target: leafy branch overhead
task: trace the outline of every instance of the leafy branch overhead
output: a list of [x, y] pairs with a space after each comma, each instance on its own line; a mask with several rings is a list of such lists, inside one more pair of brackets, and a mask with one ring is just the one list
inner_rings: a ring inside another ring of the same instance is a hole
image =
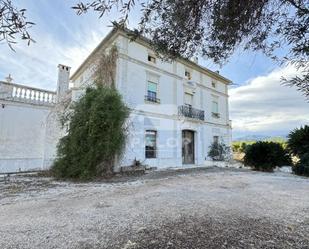
[[150, 38], [156, 51], [174, 57], [179, 55], [189, 58], [197, 54], [212, 59], [216, 64], [223, 65], [237, 49], [256, 51], [261, 51], [279, 63], [292, 63], [303, 73], [300, 77], [284, 81], [285, 85], [292, 85], [298, 87], [309, 99], [309, 85], [308, 81], [309, 73], [308, 65], [309, 49], [309, 0], [230, 0], [196, 0], [192, 1], [184, 0], [152, 0], [148, 1], [120, 0], [96, 0], [85, 3], [81, 2], [73, 7], [79, 15], [90, 10], [98, 12], [101, 17], [114, 9], [120, 11], [120, 23], [125, 24], [131, 11], [134, 7], [143, 9], [139, 26], [136, 32]]
[[[94, 0], [85, 2], [81, 1], [72, 7], [78, 15], [92, 11], [98, 12], [100, 18], [114, 10], [120, 15], [120, 20], [113, 22], [121, 27], [125, 26], [133, 9], [141, 10], [141, 16], [138, 28], [134, 32], [134, 36], [143, 35], [151, 39], [154, 49], [160, 54], [173, 58], [180, 56], [190, 58], [198, 54], [206, 58], [211, 59], [217, 64], [222, 65], [227, 62], [236, 49], [240, 49], [262, 52], [279, 63], [292, 63], [299, 70], [300, 75], [291, 79], [284, 79], [283, 84], [290, 86], [294, 86], [309, 99], [309, 67], [308, 63], [309, 51], [309, 0], [200, 0], [151, 0], [147, 1], [141, 0]], [[30, 44], [33, 40], [27, 31], [34, 23], [26, 21], [25, 9], [18, 10], [13, 4], [11, 0], [0, 0], [0, 42], [5, 41], [12, 49], [12, 44], [16, 43], [16, 36], [19, 36]]]
[[16, 43], [16, 36], [19, 36], [22, 40], [26, 40], [29, 46], [29, 43], [34, 42], [27, 30], [35, 23], [27, 21], [26, 20], [25, 12], [26, 14], [26, 9], [18, 9], [13, 5], [11, 0], [0, 0], [0, 42], [5, 42], [9, 45], [12, 50], [14, 50], [12, 45]]
[[85, 3], [81, 2], [72, 7], [76, 12], [79, 15], [86, 13], [87, 13], [88, 10], [92, 10], [96, 12], [99, 12], [99, 16], [100, 18], [105, 14], [109, 12], [114, 8], [115, 8], [121, 13], [122, 17], [120, 21], [118, 22], [123, 23], [127, 21], [129, 13], [131, 10], [135, 5], [135, 0], [126, 0], [128, 1], [116, 0], [111, 1], [109, 0], [95, 0], [97, 1], [89, 2]]

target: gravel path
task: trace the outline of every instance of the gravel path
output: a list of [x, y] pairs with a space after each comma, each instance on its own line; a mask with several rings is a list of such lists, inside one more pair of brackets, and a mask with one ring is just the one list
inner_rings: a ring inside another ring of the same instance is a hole
[[107, 183], [90, 183], [78, 184], [54, 181], [48, 178], [20, 177], [13, 178], [9, 184], [0, 183], [0, 249], [54, 248], [99, 249], [109, 248], [138, 249], [147, 248], [152, 249], [167, 248], [172, 249], [189, 248], [309, 248], [309, 179], [282, 173], [262, 173], [239, 169], [223, 169], [212, 168], [171, 171], [153, 172], [142, 177], [120, 178]]

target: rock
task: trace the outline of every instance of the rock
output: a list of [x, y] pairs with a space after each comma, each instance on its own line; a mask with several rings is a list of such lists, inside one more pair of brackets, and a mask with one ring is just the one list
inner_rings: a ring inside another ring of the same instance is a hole
[[129, 239], [128, 241], [124, 247], [121, 249], [130, 249], [135, 248], [137, 244], [135, 242], [131, 242]]

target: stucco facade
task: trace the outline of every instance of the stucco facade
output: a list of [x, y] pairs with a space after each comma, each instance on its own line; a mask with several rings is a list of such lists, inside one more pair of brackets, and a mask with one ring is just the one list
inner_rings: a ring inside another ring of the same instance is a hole
[[56, 146], [59, 139], [64, 133], [59, 122], [59, 112], [61, 109], [61, 99], [70, 97], [70, 91], [68, 91], [69, 81], [69, 74], [70, 68], [59, 64], [58, 69], [58, 78], [57, 91], [50, 91], [5, 81], [0, 81], [0, 172], [9, 172], [26, 171], [46, 169], [50, 167], [56, 155]]
[[8, 82], [0, 82], [0, 172], [11, 172], [20, 171], [41, 169], [44, 161], [44, 146], [46, 134], [47, 119], [56, 102], [56, 93], [54, 92], [44, 90], [25, 86]]
[[[130, 121], [130, 134], [124, 155], [116, 166], [117, 168], [130, 165], [136, 159], [147, 165], [159, 168], [170, 167], [181, 167], [186, 166], [183, 162], [183, 141], [182, 137], [183, 131], [188, 130], [194, 132], [194, 159], [191, 164], [198, 165], [212, 165], [211, 159], [207, 157], [209, 147], [216, 136], [227, 145], [231, 145], [231, 123], [229, 119], [228, 100], [228, 85], [230, 81], [217, 73], [201, 67], [195, 63], [181, 58], [171, 62], [159, 60], [147, 42], [141, 39], [131, 42], [126, 31], [118, 30], [111, 32], [71, 77], [74, 88], [73, 96], [78, 97], [86, 86], [93, 84], [92, 70], [93, 66], [90, 60], [98, 53], [108, 50], [111, 46], [116, 45], [118, 50], [118, 57], [116, 71], [116, 87], [123, 97], [125, 102], [131, 110]], [[146, 158], [146, 131], [156, 131], [156, 158]], [[186, 99], [186, 94], [192, 97], [191, 107], [199, 113], [203, 113], [203, 117], [186, 117], [181, 111], [181, 106], [187, 106]], [[147, 96], [147, 85], [149, 81], [156, 83], [156, 101], [148, 101]], [[217, 103], [217, 115], [213, 114], [213, 102]], [[149, 61], [148, 55], [152, 57], [154, 61]]]

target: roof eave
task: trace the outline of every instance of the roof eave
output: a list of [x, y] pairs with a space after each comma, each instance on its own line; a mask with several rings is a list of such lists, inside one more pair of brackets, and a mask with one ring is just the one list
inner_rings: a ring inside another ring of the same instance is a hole
[[[116, 36], [117, 33], [121, 33], [127, 36], [133, 33], [134, 32], [126, 28], [125, 29], [114, 27], [100, 43], [91, 53], [86, 59], [77, 69], [72, 75], [69, 80], [74, 80], [79, 73], [86, 64], [90, 61], [94, 54], [98, 51], [114, 36]], [[177, 59], [192, 66], [196, 67], [210, 75], [220, 80], [226, 84], [232, 84], [232, 81], [219, 74], [200, 65], [183, 57], [178, 57]], [[151, 48], [150, 41], [145, 37], [142, 36], [137, 38], [137, 41], [143, 42], [145, 46], [146, 45]]]
[[113, 28], [105, 37], [99, 44], [90, 54], [83, 62], [75, 71], [70, 78], [70, 80], [74, 80], [78, 75], [79, 73], [85, 65], [89, 62], [90, 62], [91, 58], [95, 55], [95, 53], [101, 49], [107, 42], [109, 40], [117, 33], [117, 28]]

